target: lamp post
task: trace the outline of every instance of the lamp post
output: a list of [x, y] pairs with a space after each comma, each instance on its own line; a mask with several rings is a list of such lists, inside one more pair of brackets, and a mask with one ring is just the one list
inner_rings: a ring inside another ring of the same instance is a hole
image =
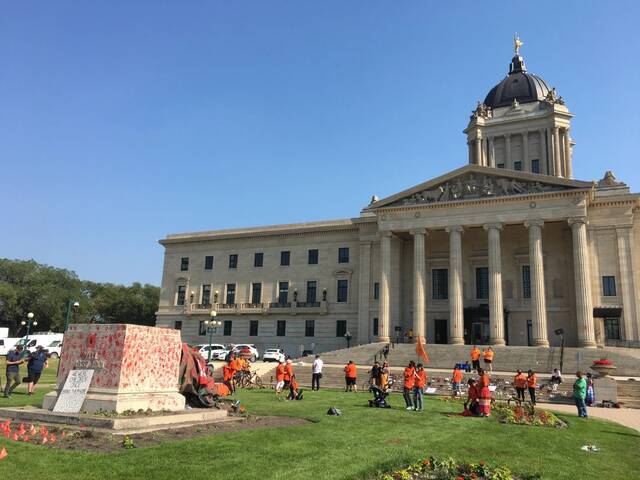
[[217, 313], [215, 310], [212, 310], [210, 314], [210, 319], [204, 321], [205, 327], [206, 325], [206, 330], [209, 335], [209, 341], [208, 358], [207, 363], [211, 363], [211, 357], [212, 353], [211, 349], [212, 345], [212, 338], [213, 334], [217, 332], [218, 327], [220, 327], [222, 322], [215, 320]]
[[27, 328], [26, 332], [26, 336], [24, 344], [24, 350], [26, 353], [28, 347], [30, 330], [31, 330], [31, 326], [37, 326], [38, 322], [32, 319], [34, 319], [34, 313], [30, 312], [27, 315], [27, 320], [25, 321], [26, 320], [21, 321], [21, 325], [26, 327]]
[[352, 338], [352, 334], [348, 331], [344, 334], [344, 337], [347, 343], [347, 348], [350, 348], [350, 342]]
[[66, 333], [70, 319], [71, 315], [72, 309], [76, 310], [80, 306], [79, 302], [69, 299], [67, 306], [67, 310], [63, 333]]
[[558, 329], [557, 329], [553, 332], [557, 335], [560, 336], [561, 342], [560, 366], [560, 372], [562, 373], [563, 372], [564, 350], [564, 331], [562, 328]]

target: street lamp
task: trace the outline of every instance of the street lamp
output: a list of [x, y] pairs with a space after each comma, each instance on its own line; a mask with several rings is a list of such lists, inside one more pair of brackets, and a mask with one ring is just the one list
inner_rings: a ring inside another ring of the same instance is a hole
[[204, 321], [205, 327], [206, 325], [206, 330], [209, 335], [209, 341], [208, 358], [207, 363], [211, 363], [212, 347], [212, 338], [213, 334], [217, 332], [218, 327], [220, 327], [223, 322], [215, 320], [217, 313], [215, 310], [212, 310], [210, 314], [210, 319]]
[[33, 324], [34, 328], [39, 323], [35, 320], [33, 320], [34, 316], [34, 313], [30, 312], [27, 315], [27, 320], [25, 321], [26, 320], [21, 321], [21, 325], [24, 326], [26, 325], [27, 328], [25, 342], [24, 341], [25, 350], [26, 352], [28, 346], [30, 329]]
[[344, 337], [347, 343], [347, 348], [350, 348], [350, 342], [352, 338], [352, 334], [348, 331], [344, 334]]
[[74, 310], [80, 307], [80, 306], [79, 302], [72, 300], [74, 299], [69, 299], [67, 306], [67, 310], [63, 333], [66, 333], [70, 319], [71, 315], [72, 309]]

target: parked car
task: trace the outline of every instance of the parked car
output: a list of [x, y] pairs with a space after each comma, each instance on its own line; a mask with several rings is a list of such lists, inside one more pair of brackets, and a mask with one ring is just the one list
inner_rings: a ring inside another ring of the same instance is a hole
[[0, 338], [0, 356], [6, 356], [9, 351], [12, 350], [20, 339], [21, 338], [17, 338], [7, 337], [5, 338]]
[[232, 352], [235, 354], [240, 355], [248, 359], [252, 362], [255, 362], [259, 357], [259, 352], [254, 344], [238, 344], [233, 347]]
[[58, 341], [62, 342], [64, 334], [60, 333], [46, 332], [36, 332], [28, 336], [28, 342], [26, 335], [19, 340], [15, 345], [22, 345], [27, 352], [32, 351], [36, 349], [36, 347], [41, 346], [45, 349], [53, 342], [57, 340]]
[[55, 340], [52, 342], [47, 346], [44, 348], [48, 351], [50, 358], [59, 358], [61, 354], [62, 345], [62, 341], [60, 340]]
[[[226, 350], [225, 345], [221, 344], [211, 344], [211, 359], [213, 360], [217, 359], [219, 353]], [[209, 355], [209, 344], [201, 344], [196, 346], [200, 354], [208, 361]]]
[[276, 348], [268, 349], [264, 351], [263, 357], [263, 361], [266, 362], [274, 361], [276, 362], [285, 361], [286, 357], [283, 350]]

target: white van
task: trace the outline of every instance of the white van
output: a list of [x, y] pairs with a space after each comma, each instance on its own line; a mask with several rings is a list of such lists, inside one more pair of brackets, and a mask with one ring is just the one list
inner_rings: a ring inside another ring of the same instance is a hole
[[10, 337], [5, 337], [7, 338], [0, 338], [0, 356], [6, 356], [10, 350], [12, 350], [20, 339], [19, 337], [14, 338]]
[[46, 349], [53, 343], [56, 341], [60, 342], [56, 346], [60, 344], [63, 340], [63, 334], [50, 332], [46, 333], [37, 332], [28, 336], [28, 344], [27, 341], [27, 337], [25, 336], [20, 339], [16, 345], [20, 345], [24, 346], [26, 351], [34, 351], [36, 347], [41, 346]]

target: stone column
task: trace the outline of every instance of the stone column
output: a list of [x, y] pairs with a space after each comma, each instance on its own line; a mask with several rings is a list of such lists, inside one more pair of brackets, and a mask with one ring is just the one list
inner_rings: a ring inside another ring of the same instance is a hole
[[490, 342], [494, 345], [505, 345], [504, 334], [503, 299], [502, 294], [501, 259], [501, 252], [500, 237], [502, 225], [498, 223], [484, 225], [484, 229], [488, 231], [488, 252], [489, 274], [489, 299], [490, 321]]
[[523, 162], [522, 167], [523, 171], [527, 172], [531, 172], [531, 168], [529, 163], [528, 140], [528, 131], [526, 131], [522, 133], [523, 156]]
[[542, 231], [543, 221], [539, 220], [530, 220], [525, 222], [525, 226], [529, 231], [530, 278], [531, 298], [530, 302], [532, 322], [532, 341], [534, 346], [538, 346], [549, 347], [547, 331], [546, 304], [543, 261], [542, 240]]
[[390, 342], [390, 289], [391, 267], [391, 241], [392, 233], [388, 231], [380, 233], [380, 252], [381, 258], [380, 262], [381, 268], [380, 287], [379, 310], [379, 332], [378, 340], [381, 342]]
[[475, 163], [478, 165], [482, 165], [483, 164], [482, 157], [482, 137], [478, 134], [477, 138], [476, 139], [476, 159]]
[[560, 145], [560, 141], [559, 137], [560, 137], [559, 127], [554, 127], [553, 134], [554, 142], [553, 142], [555, 165], [555, 171], [556, 176], [564, 177], [564, 171], [562, 162]]
[[544, 137], [545, 141], [543, 146], [547, 160], [548, 158], [548, 169], [546, 173], [549, 175], [555, 175], [555, 161], [553, 153], [553, 140], [552, 129], [548, 128], [544, 130]]
[[425, 238], [427, 233], [425, 229], [419, 229], [410, 231], [414, 238], [414, 280], [413, 325], [414, 341], [417, 342], [425, 339], [425, 327], [426, 323], [425, 316], [425, 296], [426, 274]]
[[372, 341], [370, 335], [371, 327], [370, 310], [371, 288], [371, 241], [360, 241], [359, 270], [359, 291], [358, 314], [358, 320], [357, 343], [362, 344], [366, 344]]
[[450, 257], [448, 277], [449, 279], [449, 300], [450, 308], [449, 331], [449, 343], [455, 345], [460, 344], [464, 344], [464, 317], [463, 306], [462, 283], [462, 259], [461, 236], [463, 229], [460, 225], [445, 228], [449, 234], [450, 246]]
[[623, 307], [622, 317], [623, 333], [623, 340], [635, 340], [633, 326], [636, 322], [636, 300], [634, 276], [632, 259], [633, 253], [632, 247], [634, 243], [633, 236], [632, 226], [616, 228], [619, 272], [619, 284]]
[[589, 263], [586, 229], [587, 220], [585, 216], [567, 219], [572, 230], [574, 270], [575, 294], [578, 336], [578, 347], [596, 348], [592, 305], [589, 286], [589, 282], [588, 261]]
[[497, 166], [495, 165], [495, 159], [494, 137], [489, 137], [488, 141], [489, 155], [488, 162], [488, 166], [493, 167]]
[[565, 174], [567, 178], [573, 178], [572, 169], [572, 164], [570, 138], [570, 133], [569, 128], [564, 129], [564, 134], [565, 166]]
[[505, 160], [504, 164], [505, 168], [509, 169], [512, 168], [511, 148], [510, 135], [511, 134], [507, 134], [503, 137], [505, 137]]

